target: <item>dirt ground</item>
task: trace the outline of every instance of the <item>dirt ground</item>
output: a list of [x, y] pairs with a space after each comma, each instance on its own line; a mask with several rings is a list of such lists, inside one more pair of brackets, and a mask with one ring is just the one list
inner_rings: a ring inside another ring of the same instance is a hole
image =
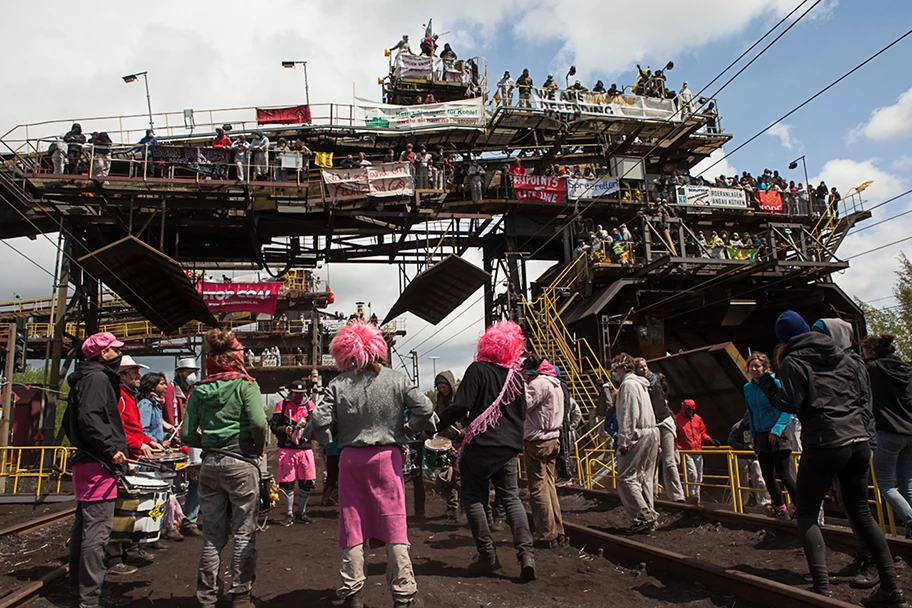
[[[666, 512], [660, 514], [659, 529], [650, 535], [637, 535], [634, 540], [686, 555], [703, 559], [722, 566], [809, 590], [811, 586], [806, 559], [798, 536], [784, 531], [767, 530], [756, 526], [739, 526], [715, 522], [705, 516], [682, 512]], [[565, 520], [611, 533], [623, 534], [629, 523], [626, 513], [617, 503], [590, 499], [581, 494], [570, 494], [560, 497]], [[846, 579], [836, 574], [852, 562], [853, 547], [828, 542], [826, 555], [834, 598], [858, 604], [871, 590], [856, 590], [849, 587]], [[903, 561], [897, 563], [900, 581], [909, 594], [909, 573]]]
[[[426, 520], [410, 518], [409, 529], [414, 567], [425, 606], [438, 608], [505, 607], [617, 607], [678, 606], [698, 608], [723, 607], [747, 608], [751, 605], [661, 573], [646, 572], [635, 563], [617, 563], [569, 548], [537, 551], [538, 581], [521, 583], [508, 530], [497, 534], [499, 555], [504, 568], [495, 578], [471, 578], [466, 570], [475, 550], [468, 527], [445, 520], [443, 502], [429, 493]], [[276, 508], [268, 529], [257, 536], [259, 559], [254, 594], [260, 607], [329, 606], [336, 602], [334, 590], [338, 583], [338, 524], [335, 509], [313, 505], [308, 509], [315, 523], [284, 528], [277, 524], [281, 514]], [[142, 608], [169, 606], [187, 608], [197, 605], [195, 598], [196, 567], [202, 539], [190, 538], [178, 543], [161, 541], [162, 549], [154, 552], [155, 560], [131, 576], [110, 578], [114, 592], [134, 597], [133, 605]], [[0, 539], [0, 597], [29, 578], [43, 574], [63, 562], [69, 529], [68, 521], [22, 537]], [[369, 577], [364, 598], [371, 608], [392, 605], [384, 580], [385, 554], [382, 549], [370, 553]], [[30, 604], [39, 608], [69, 605], [60, 585], [55, 592]]]

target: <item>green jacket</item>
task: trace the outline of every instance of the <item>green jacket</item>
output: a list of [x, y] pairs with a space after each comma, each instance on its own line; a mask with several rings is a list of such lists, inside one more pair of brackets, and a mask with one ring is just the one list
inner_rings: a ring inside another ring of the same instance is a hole
[[185, 415], [181, 428], [181, 440], [186, 445], [197, 448], [236, 451], [249, 456], [258, 456], [263, 452], [266, 442], [268, 425], [258, 384], [244, 379], [218, 381], [196, 385], [192, 391], [186, 405]]

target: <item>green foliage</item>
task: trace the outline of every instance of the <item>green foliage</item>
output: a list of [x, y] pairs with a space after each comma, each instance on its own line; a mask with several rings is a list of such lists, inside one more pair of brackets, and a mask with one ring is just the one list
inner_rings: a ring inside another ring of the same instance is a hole
[[425, 392], [425, 394], [432, 403], [436, 402], [436, 390], [429, 390]]
[[876, 308], [863, 302], [856, 298], [856, 302], [864, 313], [867, 323], [868, 334], [891, 333], [897, 336], [894, 343], [899, 357], [905, 360], [912, 360], [912, 263], [902, 252], [899, 257], [900, 269], [896, 271], [897, 279], [893, 286], [892, 292], [897, 301], [895, 306], [887, 308]]

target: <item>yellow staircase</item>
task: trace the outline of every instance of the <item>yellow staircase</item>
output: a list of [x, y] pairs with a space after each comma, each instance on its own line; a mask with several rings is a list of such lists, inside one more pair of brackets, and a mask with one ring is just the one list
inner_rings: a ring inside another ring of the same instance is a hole
[[590, 478], [589, 472], [581, 469], [586, 450], [602, 450], [604, 445], [599, 432], [602, 422], [595, 419], [596, 404], [604, 383], [609, 381], [609, 375], [600, 359], [585, 338], [577, 338], [567, 329], [560, 316], [560, 306], [564, 298], [580, 289], [588, 282], [589, 270], [588, 254], [584, 253], [561, 271], [555, 279], [532, 302], [523, 298], [523, 309], [528, 338], [532, 348], [540, 357], [547, 359], [560, 369], [562, 379], [567, 384], [573, 399], [579, 404], [587, 419], [585, 430], [575, 442], [574, 458], [579, 480]]

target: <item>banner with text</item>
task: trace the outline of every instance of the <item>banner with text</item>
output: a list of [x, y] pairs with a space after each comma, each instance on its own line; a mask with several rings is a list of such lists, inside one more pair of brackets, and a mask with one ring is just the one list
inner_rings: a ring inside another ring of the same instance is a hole
[[676, 205], [703, 207], [737, 209], [748, 209], [746, 193], [741, 189], [706, 187], [708, 186], [678, 186], [676, 190]]
[[528, 200], [552, 203], [561, 203], [567, 190], [566, 177], [561, 177], [530, 175], [512, 175], [512, 182], [516, 200]]
[[568, 199], [573, 200], [599, 198], [619, 191], [619, 179], [606, 177], [597, 180], [575, 179], [573, 178], [567, 179], [567, 183]]
[[414, 181], [409, 170], [409, 163], [405, 162], [381, 163], [368, 167], [348, 169], [322, 169], [322, 175], [332, 201], [340, 201], [376, 197], [409, 196], [414, 195]]
[[167, 146], [161, 145], [147, 147], [150, 159], [154, 162], [165, 162], [176, 165], [223, 165], [228, 164], [233, 154], [231, 150], [227, 149], [194, 147], [186, 146]]
[[439, 58], [422, 55], [411, 55], [404, 53], [400, 53], [395, 60], [396, 77], [400, 78], [411, 79], [430, 79], [436, 68], [440, 65], [441, 61]]
[[531, 100], [533, 108], [560, 114], [583, 115], [604, 115], [644, 119], [680, 120], [680, 114], [677, 114], [673, 100], [653, 98], [634, 95], [615, 95], [609, 96], [603, 93], [581, 92], [570, 90], [531, 88]]
[[482, 97], [443, 103], [406, 106], [384, 104], [361, 99], [356, 97], [354, 107], [355, 125], [378, 129], [403, 130], [418, 129], [446, 125], [481, 129], [485, 127], [485, 116]]
[[781, 195], [779, 192], [771, 191], [764, 191], [758, 190], [754, 192], [754, 197], [760, 209], [764, 211], [780, 213], [783, 211], [783, 205]]
[[308, 105], [293, 106], [278, 108], [256, 108], [256, 118], [258, 124], [308, 124], [312, 121], [310, 109]]
[[214, 313], [243, 312], [260, 313], [274, 315], [280, 289], [282, 284], [278, 282], [253, 283], [202, 282], [197, 285], [197, 289], [210, 311]]

